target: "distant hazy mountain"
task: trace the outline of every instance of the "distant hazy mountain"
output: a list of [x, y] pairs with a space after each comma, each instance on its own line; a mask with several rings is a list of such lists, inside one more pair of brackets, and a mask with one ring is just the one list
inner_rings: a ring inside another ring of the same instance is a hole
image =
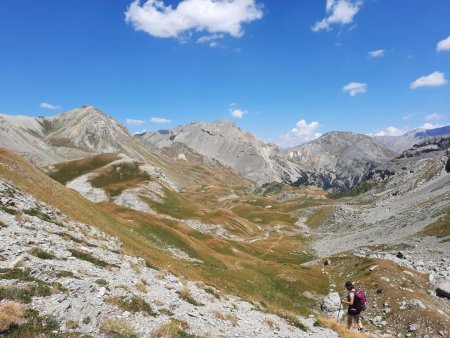
[[375, 140], [367, 136], [345, 132], [333, 132], [325, 135], [318, 139], [287, 151], [283, 150], [272, 144], [267, 144], [255, 138], [252, 134], [243, 131], [234, 124], [227, 121], [218, 121], [211, 124], [195, 122], [185, 126], [180, 126], [168, 131], [160, 131], [142, 134], [138, 136], [145, 142], [160, 148], [166, 148], [178, 142], [186, 145], [202, 155], [215, 159], [223, 164], [231, 167], [243, 176], [260, 184], [276, 181], [281, 181], [292, 184], [304, 185], [313, 184], [325, 188], [344, 189], [357, 184], [368, 170], [391, 159], [395, 154], [382, 146]]
[[382, 144], [388, 148], [398, 153], [401, 153], [406, 150], [410, 148], [414, 145], [428, 138], [433, 137], [441, 137], [445, 136], [450, 135], [450, 126], [441, 127], [432, 129], [426, 129], [418, 128], [399, 136], [376, 136], [375, 138]]

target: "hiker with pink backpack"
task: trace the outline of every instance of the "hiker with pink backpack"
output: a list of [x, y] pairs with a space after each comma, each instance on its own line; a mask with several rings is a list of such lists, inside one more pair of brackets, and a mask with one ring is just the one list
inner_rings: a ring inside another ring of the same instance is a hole
[[348, 281], [344, 284], [348, 292], [347, 301], [343, 300], [341, 302], [349, 305], [348, 309], [347, 328], [350, 329], [353, 322], [357, 322], [356, 323], [358, 327], [358, 331], [363, 331], [363, 328], [360, 316], [360, 313], [366, 309], [366, 305], [367, 297], [363, 290], [356, 290], [352, 282]]

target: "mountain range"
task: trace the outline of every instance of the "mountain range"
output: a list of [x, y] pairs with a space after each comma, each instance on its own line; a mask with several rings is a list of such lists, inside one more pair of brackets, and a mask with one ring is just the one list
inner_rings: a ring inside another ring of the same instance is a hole
[[[188, 148], [183, 151], [190, 151], [206, 159], [214, 160], [259, 185], [275, 182], [282, 182], [296, 186], [312, 185], [329, 190], [345, 190], [356, 186], [370, 170], [394, 158], [399, 153], [426, 138], [448, 134], [450, 126], [431, 130], [415, 130], [400, 136], [373, 137], [349, 132], [330, 132], [313, 141], [288, 149], [282, 149], [275, 145], [261, 141], [248, 132], [242, 130], [230, 121], [217, 121], [209, 124], [196, 122], [169, 130], [163, 130], [145, 133], [132, 136], [123, 125], [93, 106], [84, 106], [68, 112], [49, 117], [37, 117], [0, 115], [0, 146], [13, 150], [37, 165], [47, 165], [104, 153], [122, 153], [132, 158], [143, 160], [161, 168], [163, 172], [169, 172], [167, 158], [171, 156], [184, 156], [180, 151], [180, 144]], [[174, 176], [172, 171], [168, 176]]]

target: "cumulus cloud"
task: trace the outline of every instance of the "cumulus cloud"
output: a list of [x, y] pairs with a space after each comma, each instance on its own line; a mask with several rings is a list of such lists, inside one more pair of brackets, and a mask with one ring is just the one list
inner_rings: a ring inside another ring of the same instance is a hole
[[42, 102], [40, 105], [40, 108], [53, 110], [57, 110], [61, 109], [61, 106], [57, 105], [54, 105], [46, 102]]
[[126, 119], [125, 122], [127, 125], [134, 126], [140, 126], [144, 124], [145, 122], [144, 120], [132, 119]]
[[287, 133], [281, 136], [281, 141], [282, 145], [289, 147], [298, 145], [315, 139], [322, 135], [317, 131], [320, 126], [319, 122], [315, 121], [308, 124], [303, 118], [295, 124], [297, 125]]
[[393, 126], [391, 126], [384, 129], [376, 131], [376, 132], [368, 134], [371, 136], [399, 136], [405, 133], [407, 131]]
[[[134, 0], [129, 6], [125, 13], [125, 21], [133, 26], [135, 30], [145, 32], [153, 36], [161, 38], [178, 38], [182, 39], [194, 32], [206, 32], [208, 37], [203, 40], [196, 40], [200, 43], [205, 42], [213, 43], [218, 38], [222, 38], [222, 34], [228, 34], [233, 37], [241, 37], [244, 33], [242, 25], [263, 18], [262, 5], [253, 0], [183, 0], [178, 3], [176, 7], [169, 5], [165, 5], [164, 0], [145, 0], [142, 4], [140, 0]], [[209, 41], [206, 40], [215, 38]]]
[[436, 71], [426, 76], [423, 76], [419, 78], [410, 84], [410, 89], [415, 89], [423, 87], [432, 87], [444, 85], [448, 82], [445, 78], [445, 74], [441, 72], [437, 71]]
[[438, 42], [436, 49], [438, 52], [445, 51], [450, 51], [450, 34], [447, 38], [442, 40]]
[[150, 120], [150, 122], [155, 123], [161, 124], [164, 123], [168, 123], [173, 122], [170, 119], [158, 117], [152, 117]]
[[352, 96], [355, 96], [359, 94], [363, 94], [367, 92], [367, 84], [365, 83], [355, 82], [351, 82], [343, 87], [343, 91], [347, 93]]
[[352, 23], [355, 16], [359, 11], [362, 5], [363, 0], [327, 0], [326, 5], [326, 12], [327, 16], [321, 20], [316, 22], [311, 28], [314, 32], [318, 32], [322, 30], [330, 30], [332, 25], [337, 24], [343, 25]]
[[432, 113], [432, 114], [425, 116], [425, 120], [430, 121], [437, 120], [442, 118], [442, 115], [437, 113]]
[[376, 50], [368, 52], [369, 56], [372, 58], [378, 58], [384, 56], [385, 52], [385, 50], [383, 49], [380, 49]]
[[239, 119], [243, 118], [246, 113], [247, 115], [247, 111], [244, 111], [240, 109], [231, 109], [230, 112], [231, 116], [233, 116], [235, 118], [239, 118]]

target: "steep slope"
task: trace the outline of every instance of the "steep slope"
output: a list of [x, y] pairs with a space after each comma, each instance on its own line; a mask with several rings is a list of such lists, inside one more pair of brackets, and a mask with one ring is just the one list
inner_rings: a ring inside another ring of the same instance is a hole
[[406, 150], [410, 148], [414, 145], [428, 138], [439, 137], [450, 135], [450, 126], [438, 127], [440, 128], [428, 129], [418, 128], [399, 136], [379, 136], [375, 137], [379, 142], [388, 148], [398, 153], [401, 153]]
[[204, 156], [215, 159], [224, 165], [232, 168], [243, 176], [259, 184], [262, 184], [275, 181], [294, 181], [298, 175], [298, 172], [294, 165], [285, 159], [278, 147], [272, 144], [267, 144], [255, 138], [252, 134], [243, 131], [233, 123], [228, 121], [217, 121], [210, 124], [195, 122], [185, 126], [179, 126], [169, 131], [160, 131], [138, 135], [138, 137], [148, 144], [153, 145], [159, 148], [167, 148], [176, 142], [185, 144], [196, 152]]
[[385, 162], [394, 157], [394, 153], [388, 150], [368, 136], [346, 132], [330, 132], [313, 141], [290, 150], [288, 155], [290, 160], [299, 165], [304, 173], [300, 178], [298, 184], [302, 183], [315, 184], [326, 189], [332, 188], [335, 190], [347, 189], [359, 183], [360, 181], [369, 170], [378, 165]]

